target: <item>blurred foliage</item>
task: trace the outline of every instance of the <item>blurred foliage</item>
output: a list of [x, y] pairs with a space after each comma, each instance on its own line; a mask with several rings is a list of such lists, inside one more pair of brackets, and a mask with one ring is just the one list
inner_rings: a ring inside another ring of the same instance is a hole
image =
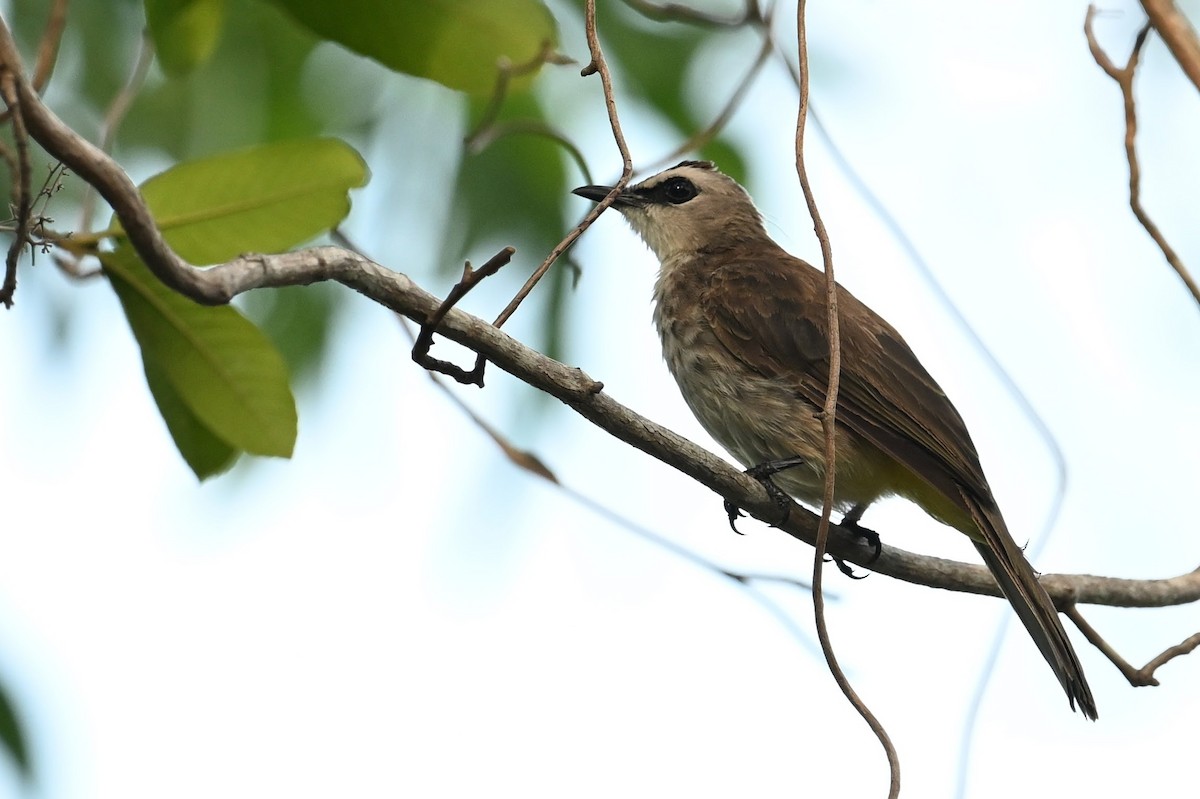
[[224, 22], [225, 0], [145, 0], [145, 10], [148, 30], [154, 42], [156, 54], [164, 71], [174, 76], [184, 75], [207, 60], [213, 53]]
[[496, 64], [506, 61], [517, 66], [536, 62], [556, 46], [557, 33], [554, 18], [540, 0], [339, 0], [274, 0], [278, 5], [321, 38], [333, 41], [396, 70], [438, 82], [450, 88], [482, 96], [491, 94], [496, 84]]
[[0, 682], [0, 744], [8, 753], [22, 777], [27, 778], [32, 775], [32, 765], [25, 735], [15, 708], [9, 697], [4, 685]]

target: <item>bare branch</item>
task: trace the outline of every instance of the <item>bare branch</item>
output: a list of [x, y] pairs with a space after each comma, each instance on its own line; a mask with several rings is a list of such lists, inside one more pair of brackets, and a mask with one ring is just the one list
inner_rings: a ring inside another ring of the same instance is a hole
[[[514, 65], [504, 57], [497, 66], [497, 81], [491, 97], [474, 130], [465, 137], [464, 146], [468, 151], [479, 152], [485, 145], [480, 144], [480, 140], [490, 135], [489, 130], [496, 122], [507, 98], [511, 81], [516, 78], [531, 74], [547, 63], [566, 64], [572, 61], [555, 52], [550, 41], [546, 41], [539, 52], [527, 63]], [[489, 140], [494, 140], [496, 136], [491, 136]]]
[[626, 4], [648, 18], [660, 21], [674, 21], [709, 27], [739, 27], [749, 22], [760, 19], [756, 0], [745, 0], [744, 12], [736, 17], [726, 17], [706, 13], [686, 5], [672, 2], [658, 4], [645, 0], [623, 0]]
[[[605, 431], [685, 474], [767, 523], [778, 522], [779, 506], [756, 481], [713, 454], [618, 403], [603, 391], [596, 392], [597, 382], [581, 371], [534, 351], [482, 320], [456, 308], [447, 312], [439, 327], [440, 334], [478, 353], [518, 379], [557, 398]], [[273, 255], [246, 255], [200, 272], [211, 284], [201, 295], [237, 295], [256, 288], [306, 285], [329, 279], [344, 284], [379, 304], [419, 323], [429, 322], [443, 302], [402, 275], [344, 248], [327, 246]], [[831, 525], [828, 552], [872, 571], [911, 583], [967, 593], [1001, 596], [995, 582], [984, 567], [912, 553], [885, 545], [878, 559], [872, 561], [873, 550], [851, 532]], [[1199, 569], [1177, 577], [1155, 580], [1136, 580], [1086, 575], [1046, 575], [1040, 580], [1059, 607], [1073, 602], [1124, 607], [1159, 607], [1200, 602], [1200, 573]], [[794, 503], [781, 530], [806, 543], [814, 544], [819, 517]]]
[[1149, 18], [1151, 25], [1163, 40], [1189, 80], [1200, 90], [1200, 39], [1187, 19], [1172, 0], [1141, 0], [1142, 5]]
[[590, 171], [583, 154], [575, 144], [563, 134], [541, 120], [524, 119], [505, 122], [497, 122], [482, 130], [469, 141], [469, 150], [473, 154], [481, 152], [496, 141], [507, 136], [521, 134], [538, 136], [549, 139], [562, 147], [572, 159], [583, 175], [586, 182], [592, 182]]
[[[56, 61], [62, 35], [66, 25], [67, 0], [54, 0], [38, 49], [34, 72], [31, 81], [34, 90], [41, 93], [49, 79]], [[6, 108], [0, 115], [0, 122], [7, 122], [12, 112], [11, 108]]]
[[1173, 659], [1190, 653], [1200, 646], [1200, 633], [1196, 633], [1177, 645], [1170, 647], [1140, 668], [1135, 668], [1119, 654], [1115, 650], [1084, 618], [1076, 606], [1072, 605], [1064, 611], [1090, 642], [1110, 660], [1134, 687], [1158, 686], [1160, 684], [1154, 672], [1161, 666]]
[[[585, 25], [591, 60], [581, 71], [581, 77], [599, 73], [612, 132], [623, 161], [622, 175], [610, 196], [590, 210], [578, 224], [554, 247], [493, 322], [497, 328], [501, 327], [512, 315], [545, 274], [558, 259], [612, 202], [629, 180], [632, 173], [632, 162], [617, 113], [611, 75], [600, 45], [595, 18], [595, 0], [588, 0], [585, 12]], [[481, 354], [470, 374], [477, 375], [481, 386], [486, 361]]]
[[46, 86], [53, 71], [66, 23], [67, 16], [68, 0], [54, 0], [39, 46], [31, 83], [35, 90], [40, 93]]
[[1140, 199], [1140, 167], [1136, 151], [1137, 121], [1133, 82], [1141, 50], [1153, 25], [1149, 22], [1140, 30], [1126, 65], [1120, 68], [1116, 67], [1100, 46], [1094, 35], [1093, 24], [1096, 8], [1094, 4], [1089, 6], [1085, 18], [1084, 29], [1090, 51], [1099, 66], [1118, 84], [1123, 96], [1126, 128], [1124, 142], [1129, 169], [1129, 203], [1132, 211], [1139, 222], [1159, 247], [1168, 263], [1180, 277], [1196, 301], [1200, 304], [1200, 286], [1191, 275], [1176, 252], [1142, 206]]
[[573, 244], [611, 202], [628, 181], [632, 173], [632, 162], [617, 113], [611, 75], [600, 45], [595, 19], [595, 0], [588, 0], [585, 13], [585, 26], [591, 61], [581, 71], [581, 76], [586, 77], [596, 73], [600, 75], [605, 102], [614, 139], [622, 157], [623, 167], [622, 176], [612, 196], [597, 205], [551, 251], [493, 323], [498, 327], [502, 326], [563, 252]]
[[483, 359], [478, 360], [470, 373], [449, 362], [431, 357], [429, 351], [432, 345], [434, 332], [446, 313], [483, 280], [497, 272], [510, 261], [516, 249], [510, 246], [503, 249], [477, 270], [473, 269], [469, 261], [464, 264], [463, 277], [452, 289], [432, 317], [422, 325], [412, 348], [412, 357], [415, 362], [427, 369], [445, 374], [464, 384], [473, 384], [483, 388]]
[[[101, 137], [99, 148], [104, 152], [111, 153], [117, 132], [133, 104], [144, 83], [154, 59], [154, 47], [147, 31], [142, 37], [133, 67], [126, 82], [113, 98], [106, 111], [101, 126]], [[80, 231], [90, 231], [92, 227], [96, 194], [89, 183], [81, 203]]]
[[758, 23], [761, 29], [763, 38], [759, 51], [747, 72], [734, 90], [726, 104], [710, 124], [692, 135], [669, 153], [647, 166], [643, 167], [643, 172], [654, 172], [661, 168], [672, 164], [680, 157], [691, 151], [699, 149], [711, 141], [723, 130], [734, 113], [740, 105], [773, 51], [775, 46], [771, 26], [776, 6], [773, 2]]

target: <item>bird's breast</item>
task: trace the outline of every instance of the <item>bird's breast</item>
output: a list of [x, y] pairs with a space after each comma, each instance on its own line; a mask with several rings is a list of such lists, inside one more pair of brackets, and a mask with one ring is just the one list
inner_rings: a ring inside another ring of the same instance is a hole
[[656, 292], [655, 323], [662, 343], [664, 360], [680, 389], [683, 398], [705, 430], [746, 467], [786, 457], [802, 456], [808, 464], [780, 476], [779, 484], [799, 499], [812, 502], [819, 496], [822, 477], [822, 432], [815, 408], [801, 398], [783, 382], [758, 375], [732, 356], [713, 333], [710, 324], [702, 317], [698, 303], [668, 292]]
[[[673, 280], [668, 272], [656, 283], [654, 321], [662, 343], [664, 358], [686, 402], [704, 429], [745, 467], [785, 458], [802, 457], [806, 465], [787, 470], [774, 478], [778, 485], [797, 499], [818, 506], [824, 489], [824, 434], [817, 407], [797, 393], [796, 379], [763, 376], [735, 357], [718, 339], [700, 304], [700, 290], [683, 281]], [[882, 455], [841, 428], [838, 434], [838, 510], [869, 502], [884, 493], [875, 473]]]

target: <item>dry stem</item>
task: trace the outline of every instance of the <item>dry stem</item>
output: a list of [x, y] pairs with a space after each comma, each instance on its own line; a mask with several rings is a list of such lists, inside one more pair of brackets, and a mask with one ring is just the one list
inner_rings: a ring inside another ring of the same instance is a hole
[[823, 580], [823, 564], [829, 540], [830, 520], [835, 494], [836, 450], [836, 411], [841, 362], [839, 316], [831, 245], [807, 173], [804, 156], [804, 136], [809, 97], [809, 78], [805, 16], [805, 0], [799, 0], [797, 14], [799, 80], [799, 104], [795, 140], [795, 157], [797, 174], [821, 249], [825, 275], [826, 297], [830, 351], [828, 388], [822, 414], [824, 441], [824, 488], [822, 508], [816, 537], [812, 575], [812, 591], [816, 629], [823, 653], [830, 671], [846, 698], [867, 723], [885, 751], [890, 771], [889, 799], [898, 798], [900, 790], [900, 764], [897, 752], [882, 724], [853, 688], [837, 660], [830, 638], [824, 613]]
[[[1118, 84], [1123, 97], [1125, 117], [1124, 145], [1129, 168], [1129, 203], [1132, 211], [1139, 222], [1159, 247], [1168, 263], [1184, 283], [1196, 301], [1200, 304], [1200, 286], [1191, 275], [1176, 252], [1142, 206], [1140, 198], [1140, 166], [1136, 150], [1137, 119], [1133, 83], [1142, 48], [1152, 27], [1149, 21], [1139, 32], [1125, 67], [1118, 68], [1105, 53], [1094, 36], [1093, 21], [1097, 10], [1095, 5], [1089, 5], [1085, 18], [1084, 29], [1090, 51], [1097, 64]], [[1186, 70], [1186, 66], [1181, 60], [1181, 64]]]

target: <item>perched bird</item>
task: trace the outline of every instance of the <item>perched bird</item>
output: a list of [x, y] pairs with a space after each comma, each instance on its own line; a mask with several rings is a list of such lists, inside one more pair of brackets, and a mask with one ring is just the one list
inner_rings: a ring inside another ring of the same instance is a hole
[[[667, 364], [689, 406], [705, 429], [743, 465], [796, 464], [773, 476], [780, 489], [809, 505], [821, 505], [824, 476], [824, 440], [819, 414], [828, 388], [830, 352], [823, 273], [785, 251], [767, 235], [760, 214], [744, 189], [709, 162], [685, 161], [621, 192], [612, 203], [658, 258], [660, 267], [654, 290], [654, 318]], [[854, 525], [866, 507], [879, 498], [897, 494], [915, 503], [937, 520], [969, 536], [1066, 692], [1072, 705], [1094, 720], [1098, 713], [1084, 673], [1052, 602], [1006, 527], [963, 419], [896, 329], [839, 285], [841, 365], [836, 417], [835, 507]], [[613, 187], [587, 186], [573, 192], [595, 202], [605, 198]]]

